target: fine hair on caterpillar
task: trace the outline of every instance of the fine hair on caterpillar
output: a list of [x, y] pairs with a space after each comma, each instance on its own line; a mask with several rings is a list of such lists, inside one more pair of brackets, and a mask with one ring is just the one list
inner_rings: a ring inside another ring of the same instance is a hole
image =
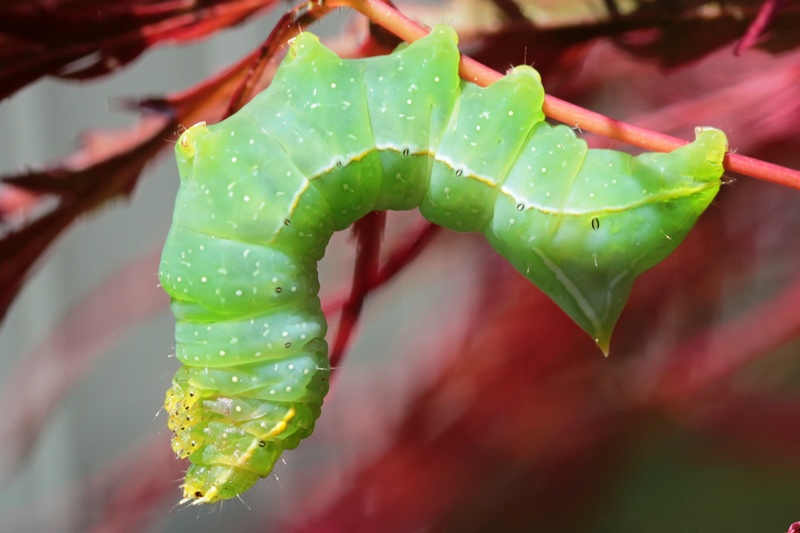
[[329, 383], [325, 317], [320, 308], [317, 266], [333, 233], [346, 228], [373, 210], [418, 210], [426, 219], [451, 230], [480, 232], [500, 255], [557, 303], [607, 354], [612, 331], [637, 276], [673, 252], [718, 191], [726, 143], [722, 131], [698, 127], [696, 141], [668, 154], [646, 153], [635, 157], [614, 150], [590, 150], [570, 126], [548, 126], [541, 109], [544, 93], [537, 71], [522, 65], [485, 89], [459, 79], [457, 37], [451, 27], [436, 26], [427, 37], [383, 57], [343, 61], [308, 32], [297, 36], [269, 88], [231, 117], [213, 126], [201, 122], [184, 131], [175, 147], [181, 180], [172, 227], [163, 251], [160, 276], [176, 318], [176, 355], [184, 365], [177, 373], [165, 400], [175, 453], [192, 461], [183, 486], [185, 502], [209, 503], [238, 496], [270, 472], [284, 449], [292, 449], [313, 432]]

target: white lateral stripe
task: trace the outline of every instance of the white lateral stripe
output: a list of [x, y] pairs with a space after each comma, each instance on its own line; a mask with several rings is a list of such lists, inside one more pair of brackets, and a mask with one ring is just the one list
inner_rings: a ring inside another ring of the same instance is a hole
[[554, 263], [537, 247], [531, 248], [535, 254], [540, 257], [547, 268], [556, 275], [556, 277], [562, 284], [574, 299], [584, 314], [589, 320], [597, 333], [603, 330], [596, 314], [580, 290], [564, 273], [558, 266]]
[[652, 203], [658, 203], [667, 201], [674, 198], [678, 198], [702, 191], [710, 187], [707, 183], [696, 187], [686, 187], [672, 191], [667, 194], [656, 195], [645, 198], [640, 201], [618, 206], [608, 206], [600, 208], [593, 208], [585, 210], [573, 209], [562, 209], [530, 203], [528, 199], [519, 196], [505, 185], [500, 188], [500, 193], [509, 197], [513, 200], [515, 204], [523, 204], [526, 210], [533, 209], [545, 214], [554, 215], [560, 215], [579, 216], [623, 211]]
[[451, 169], [455, 170], [459, 169], [463, 170], [466, 178], [470, 178], [486, 184], [494, 188], [498, 187], [499, 184], [493, 178], [479, 175], [473, 170], [461, 164], [453, 162], [448, 158], [438, 154], [435, 155], [435, 160], [445, 165]]

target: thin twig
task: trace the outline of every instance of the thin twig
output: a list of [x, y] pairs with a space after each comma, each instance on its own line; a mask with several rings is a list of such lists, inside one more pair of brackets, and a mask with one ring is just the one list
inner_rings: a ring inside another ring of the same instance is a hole
[[[547, 116], [564, 123], [593, 133], [652, 151], [667, 152], [687, 144], [686, 140], [674, 137], [613, 119], [569, 103], [547, 94], [542, 108]], [[367, 16], [370, 20], [392, 32], [409, 43], [428, 35], [429, 31], [380, 0], [331, 0], [327, 5], [350, 7]], [[800, 171], [751, 158], [740, 154], [727, 153], [724, 162], [726, 170], [776, 184], [800, 190]], [[466, 56], [461, 56], [460, 73], [463, 78], [485, 87], [501, 78], [501, 74]]]

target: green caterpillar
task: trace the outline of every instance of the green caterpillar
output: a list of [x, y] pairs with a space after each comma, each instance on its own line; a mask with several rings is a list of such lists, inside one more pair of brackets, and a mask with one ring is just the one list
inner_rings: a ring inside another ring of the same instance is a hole
[[373, 210], [418, 210], [429, 220], [453, 230], [482, 232], [496, 251], [547, 294], [607, 352], [611, 332], [637, 276], [666, 257], [679, 244], [718, 191], [727, 139], [719, 130], [699, 128], [696, 141], [669, 154], [648, 153], [635, 157], [611, 150], [589, 150], [568, 126], [548, 126], [541, 110], [544, 94], [537, 71], [521, 65], [487, 89], [459, 80], [457, 36], [450, 27], [438, 26], [426, 37], [385, 57], [346, 61], [339, 58], [308, 32], [297, 36], [270, 87], [232, 117], [216, 125], [197, 124], [182, 134], [176, 147], [181, 184], [159, 274], [176, 316], [176, 353], [182, 364], [165, 399], [176, 454], [191, 460], [184, 487], [184, 502], [206, 503], [237, 496], [269, 473], [280, 454], [311, 434], [328, 387], [326, 323], [319, 304], [317, 265], [331, 236]]

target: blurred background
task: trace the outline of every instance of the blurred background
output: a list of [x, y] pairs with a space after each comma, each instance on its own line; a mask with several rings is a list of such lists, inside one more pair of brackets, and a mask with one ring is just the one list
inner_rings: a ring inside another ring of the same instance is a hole
[[[402, 251], [424, 226], [416, 212], [389, 214], [381, 258], [399, 258], [406, 267], [370, 296], [344, 357], [334, 371], [333, 385], [314, 435], [284, 457], [273, 474], [239, 500], [201, 509], [176, 506], [185, 464], [173, 458], [161, 404], [175, 369], [173, 319], [156, 277], [160, 249], [170, 224], [177, 179], [171, 148], [181, 130], [164, 118], [171, 108], [183, 126], [220, 116], [240, 78], [222, 74], [213, 94], [189, 89], [225, 70], [260, 46], [288, 5], [236, 0], [191, 3], [87, 0], [43, 3], [7, 2], [0, 14], [0, 176], [0, 295], [7, 308], [0, 335], [0, 532], [361, 531], [785, 532], [800, 515], [800, 191], [729, 174], [720, 194], [678, 251], [640, 279], [615, 332], [608, 360], [557, 307], [495, 255], [480, 236], [426, 232], [417, 257]], [[444, 22], [457, 26], [463, 51], [499, 70], [525, 61], [541, 71], [547, 92], [596, 111], [689, 140], [697, 124], [725, 129], [733, 150], [792, 168], [800, 167], [799, 2], [528, 1], [454, 0], [440, 4], [398, 6], [401, 11], [429, 24]], [[357, 57], [394, 43], [356, 16], [336, 11], [311, 28], [342, 54]], [[336, 235], [320, 268], [333, 339], [338, 323], [337, 303], [350, 289], [357, 240], [348, 231]], [[105, 53], [122, 26], [147, 38]], [[587, 136], [592, 146], [629, 149], [617, 141]], [[148, 102], [149, 113], [132, 109], [142, 98], [173, 96]], [[78, 49], [68, 62], [55, 52]]]

